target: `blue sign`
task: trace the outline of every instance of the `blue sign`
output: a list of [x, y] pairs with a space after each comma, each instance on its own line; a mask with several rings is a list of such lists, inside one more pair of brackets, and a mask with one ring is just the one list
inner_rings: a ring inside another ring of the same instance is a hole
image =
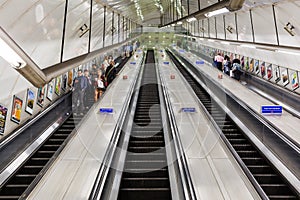
[[180, 53], [184, 53], [185, 52], [184, 49], [180, 49], [179, 51]]
[[198, 61], [196, 61], [196, 63], [197, 65], [204, 64], [204, 61], [202, 60]]
[[187, 107], [189, 108], [182, 108], [181, 110], [182, 112], [191, 113], [195, 113], [196, 111], [196, 109], [191, 107]]
[[163, 50], [160, 50], [160, 52], [163, 52]]
[[169, 65], [169, 63], [170, 62], [167, 61], [163, 62], [163, 64]]
[[264, 115], [282, 115], [283, 108], [281, 107], [283, 106], [275, 105], [264, 105], [262, 106], [261, 107], [261, 113]]
[[103, 113], [112, 114], [114, 110], [113, 108], [100, 108], [100, 113]]
[[139, 49], [137, 52], [140, 53], [143, 51]]
[[136, 65], [136, 62], [130, 62], [130, 64], [135, 65]]

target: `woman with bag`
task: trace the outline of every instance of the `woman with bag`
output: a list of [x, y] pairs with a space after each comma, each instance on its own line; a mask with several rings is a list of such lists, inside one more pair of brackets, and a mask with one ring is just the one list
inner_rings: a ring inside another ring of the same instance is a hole
[[95, 102], [100, 98], [105, 90], [104, 79], [103, 74], [102, 76], [102, 72], [99, 68], [97, 71], [97, 77], [95, 79], [95, 94], [94, 98]]

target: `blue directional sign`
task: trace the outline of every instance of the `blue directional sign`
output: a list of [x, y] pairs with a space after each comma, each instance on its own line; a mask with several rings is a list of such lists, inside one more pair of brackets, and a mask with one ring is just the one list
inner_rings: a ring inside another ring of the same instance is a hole
[[163, 64], [168, 65], [170, 64], [168, 63], [170, 62], [166, 61], [164, 62], [163, 63]]
[[283, 110], [282, 106], [278, 105], [265, 105], [261, 106], [261, 113], [264, 115], [282, 115]]
[[115, 111], [114, 110], [113, 108], [100, 108], [100, 113], [111, 114]]
[[180, 49], [179, 51], [180, 53], [184, 53], [185, 52], [184, 49]]
[[204, 61], [203, 60], [200, 60], [196, 61], [196, 63], [197, 65], [204, 64]]
[[136, 62], [130, 62], [131, 65], [136, 65]]
[[196, 109], [192, 107], [188, 107], [186, 108], [182, 108], [181, 111], [187, 113], [195, 113], [196, 111]]

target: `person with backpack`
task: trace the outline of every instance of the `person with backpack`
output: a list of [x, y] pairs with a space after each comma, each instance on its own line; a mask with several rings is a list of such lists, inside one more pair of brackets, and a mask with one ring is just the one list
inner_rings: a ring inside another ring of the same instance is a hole
[[230, 58], [226, 55], [225, 54], [223, 65], [224, 66], [223, 69], [224, 73], [228, 75], [229, 77], [230, 75], [231, 65]]
[[243, 73], [241, 70], [240, 60], [238, 59], [234, 59], [233, 62], [232, 68], [233, 78], [239, 81], [240, 81], [240, 78]]
[[215, 57], [214, 61], [215, 60], [216, 61], [216, 65], [219, 71], [220, 69], [221, 73], [223, 71], [222, 67], [223, 69], [222, 65], [224, 60], [223, 56], [221, 56], [221, 53], [218, 53]]
[[114, 79], [115, 78], [117, 73], [116, 72], [116, 68], [115, 68], [113, 59], [112, 59], [109, 66], [107, 68], [105, 72], [105, 87], [109, 87], [108, 86]]

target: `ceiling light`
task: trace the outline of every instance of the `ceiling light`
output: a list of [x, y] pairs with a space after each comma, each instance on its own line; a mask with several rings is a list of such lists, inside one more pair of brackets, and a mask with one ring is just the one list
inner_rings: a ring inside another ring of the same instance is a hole
[[290, 54], [291, 55], [295, 55], [299, 56], [300, 54], [300, 52], [295, 52], [283, 50], [276, 50], [276, 52], [281, 53]]
[[188, 18], [187, 21], [187, 22], [191, 23], [190, 22], [198, 20], [194, 17], [190, 17], [192, 18]]
[[184, 22], [180, 21], [176, 23], [179, 25], [184, 24], [182, 23]]
[[240, 45], [241, 47], [254, 48], [255, 50], [256, 47], [252, 45], [246, 44], [242, 44]]
[[226, 8], [221, 8], [223, 9], [214, 10], [216, 11], [209, 12], [205, 14], [204, 15], [209, 18], [210, 17], [221, 14], [229, 12], [230, 11]]
[[222, 44], [230, 45], [230, 43], [226, 41], [221, 41]]
[[13, 66], [15, 68], [19, 69], [26, 66], [26, 62], [8, 45], [5, 41], [0, 38], [0, 56]]

